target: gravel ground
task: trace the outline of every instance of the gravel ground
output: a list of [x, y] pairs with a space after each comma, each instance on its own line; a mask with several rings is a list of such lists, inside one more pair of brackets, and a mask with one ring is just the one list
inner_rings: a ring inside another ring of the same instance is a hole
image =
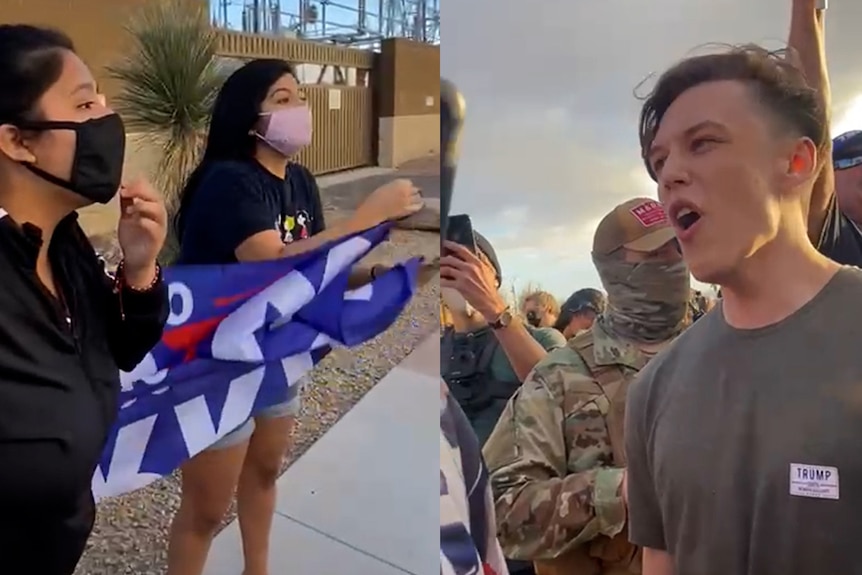
[[[302, 454], [372, 388], [382, 377], [405, 357], [428, 335], [439, 328], [439, 282], [435, 280], [420, 290], [394, 325], [383, 334], [361, 346], [350, 350], [337, 348], [307, 376], [303, 396], [303, 409], [298, 423], [294, 446], [284, 465], [285, 469]], [[107, 500], [100, 504], [96, 526], [76, 575], [154, 575], [164, 573], [166, 568], [167, 536], [170, 521], [179, 503], [179, 479], [175, 474], [146, 488], [124, 496]], [[375, 249], [366, 259], [371, 263], [393, 263], [414, 256], [424, 256], [427, 260], [439, 256], [439, 234], [433, 233], [394, 230], [389, 241]], [[233, 508], [224, 524], [235, 517]], [[327, 218], [337, 219], [339, 214], [327, 214]]]

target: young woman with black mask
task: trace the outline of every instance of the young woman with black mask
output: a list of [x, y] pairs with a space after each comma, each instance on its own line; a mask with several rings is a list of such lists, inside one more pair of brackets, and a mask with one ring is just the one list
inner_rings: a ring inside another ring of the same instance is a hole
[[[424, 205], [417, 189], [408, 180], [396, 180], [374, 191], [350, 218], [325, 227], [319, 190], [309, 170], [289, 160], [312, 140], [312, 117], [291, 64], [279, 59], [260, 59], [245, 64], [227, 79], [215, 102], [204, 157], [183, 190], [176, 223], [180, 242], [180, 264], [226, 264], [241, 261], [269, 260], [306, 253], [326, 243], [418, 211]], [[200, 575], [212, 540], [236, 492], [245, 563], [244, 575], [265, 575], [267, 571], [269, 537], [275, 504], [276, 482], [291, 439], [299, 404], [296, 388], [280, 404], [263, 411], [210, 448], [194, 457], [182, 467], [182, 501], [171, 530], [168, 574], [173, 575]], [[354, 270], [352, 285], [370, 282], [376, 270]]]
[[101, 103], [91, 72], [75, 53], [71, 41], [59, 32], [23, 25], [1, 25], [0, 30], [0, 266], [4, 289], [0, 293], [0, 468], [0, 558], [3, 572], [48, 575], [72, 575], [92, 528], [95, 514], [91, 483], [105, 440], [118, 412], [119, 369], [132, 370], [160, 338], [168, 315], [167, 294], [156, 259], [165, 238], [166, 214], [160, 197], [143, 181], [132, 183], [121, 191], [124, 215], [118, 214], [118, 238], [125, 257], [114, 279], [108, 276], [78, 222], [76, 210], [94, 203], [108, 203], [121, 187], [125, 137], [122, 119]]

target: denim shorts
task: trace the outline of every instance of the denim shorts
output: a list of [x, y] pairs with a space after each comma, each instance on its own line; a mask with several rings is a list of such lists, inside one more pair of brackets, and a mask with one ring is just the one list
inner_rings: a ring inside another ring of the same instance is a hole
[[294, 417], [298, 415], [301, 408], [301, 393], [297, 392], [294, 397], [285, 402], [271, 406], [259, 412], [236, 429], [229, 433], [206, 450], [218, 450], [228, 448], [242, 443], [249, 440], [255, 429], [255, 418], [270, 419], [293, 416]]

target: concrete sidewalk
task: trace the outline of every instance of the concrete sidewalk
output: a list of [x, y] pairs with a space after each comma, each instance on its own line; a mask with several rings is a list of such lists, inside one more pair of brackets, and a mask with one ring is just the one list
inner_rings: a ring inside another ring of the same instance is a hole
[[[438, 575], [439, 564], [439, 337], [434, 333], [388, 375], [283, 474], [279, 482], [279, 495], [271, 542], [270, 572], [274, 575]], [[236, 520], [216, 537], [204, 575], [240, 575], [243, 567], [238, 525]]]

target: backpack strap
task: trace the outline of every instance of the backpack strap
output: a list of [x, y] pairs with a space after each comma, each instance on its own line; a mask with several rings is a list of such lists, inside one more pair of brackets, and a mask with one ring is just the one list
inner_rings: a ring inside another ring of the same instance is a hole
[[455, 332], [454, 328], [450, 326], [446, 326], [441, 332], [440, 346], [441, 360], [441, 371], [440, 375], [445, 379], [448, 374], [449, 368], [454, 350], [455, 342]]
[[569, 345], [582, 359], [590, 372], [590, 376], [599, 384], [608, 403], [607, 407], [606, 420], [615, 465], [624, 466], [626, 461], [624, 447], [624, 427], [626, 396], [629, 384], [633, 378], [622, 364], [600, 364], [596, 361], [592, 329], [583, 332], [570, 340]]
[[603, 388], [612, 387], [620, 380], [624, 373], [621, 366], [616, 364], [604, 365], [599, 365], [595, 358], [593, 333], [591, 329], [583, 331], [574, 337], [569, 341], [569, 345], [573, 350], [577, 352], [586, 365], [591, 375]]
[[499, 347], [499, 342], [496, 337], [492, 335], [482, 350], [477, 361], [476, 368], [477, 372], [480, 373], [487, 374], [495, 353]]

